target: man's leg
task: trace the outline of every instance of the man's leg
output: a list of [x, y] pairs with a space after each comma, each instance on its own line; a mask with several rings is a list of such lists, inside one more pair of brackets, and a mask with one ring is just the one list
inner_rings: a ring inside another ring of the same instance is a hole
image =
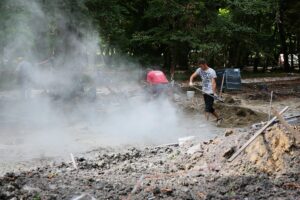
[[209, 112], [205, 112], [205, 117], [208, 122], [210, 114]]
[[215, 112], [214, 107], [213, 109], [214, 98], [208, 95], [204, 94], [205, 105], [206, 117], [207, 121], [209, 118], [209, 114], [211, 114], [218, 120], [220, 119], [219, 115]]
[[213, 113], [212, 111], [212, 115], [216, 117], [217, 120], [220, 118], [218, 114], [214, 111]]
[[206, 94], [204, 94], [203, 97], [204, 97], [205, 107], [205, 116], [208, 121], [209, 119], [209, 115], [214, 113], [213, 104], [214, 99], [210, 96]]

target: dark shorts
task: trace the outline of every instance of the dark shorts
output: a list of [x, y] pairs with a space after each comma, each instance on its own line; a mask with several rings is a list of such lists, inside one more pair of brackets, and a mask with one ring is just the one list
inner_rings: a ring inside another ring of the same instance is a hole
[[213, 113], [215, 111], [213, 107], [214, 99], [214, 98], [206, 94], [204, 94], [203, 97], [204, 97], [205, 107], [205, 112]]

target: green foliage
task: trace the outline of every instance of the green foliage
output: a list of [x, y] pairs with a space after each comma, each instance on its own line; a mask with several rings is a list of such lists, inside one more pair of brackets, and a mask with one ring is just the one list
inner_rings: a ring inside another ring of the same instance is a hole
[[[288, 44], [288, 52], [299, 55], [300, 41], [300, 3], [296, 0], [285, 1], [279, 0], [213, 0], [209, 1], [201, 0], [133, 0], [129, 1], [121, 0], [56, 0], [50, 1], [36, 0], [46, 15], [46, 19], [40, 20], [38, 15], [34, 15], [27, 9], [25, 1], [17, 0], [5, 0], [0, 3], [0, 22], [1, 26], [0, 35], [0, 46], [5, 47], [18, 35], [23, 35], [26, 40], [21, 39], [23, 49], [33, 49], [42, 59], [53, 53], [62, 53], [70, 51], [72, 47], [68, 38], [68, 31], [72, 31], [80, 38], [83, 30], [89, 30], [92, 26], [96, 27], [101, 38], [100, 48], [108, 55], [113, 56], [108, 52], [114, 52], [121, 55], [127, 55], [132, 59], [137, 59], [142, 65], [155, 64], [163, 65], [167, 70], [173, 65], [178, 65], [185, 69], [198, 57], [205, 57], [213, 67], [226, 66], [242, 67], [246, 65], [261, 65], [265, 67], [269, 65], [276, 65], [278, 56], [282, 51], [283, 42]], [[282, 11], [283, 26], [285, 31], [286, 41], [282, 41], [278, 26], [279, 22], [279, 11]], [[46, 24], [40, 24], [41, 31], [35, 32], [31, 27], [33, 20], [36, 24], [40, 21], [46, 21]], [[64, 13], [64, 20], [56, 11]], [[61, 25], [62, 20], [69, 29]]]

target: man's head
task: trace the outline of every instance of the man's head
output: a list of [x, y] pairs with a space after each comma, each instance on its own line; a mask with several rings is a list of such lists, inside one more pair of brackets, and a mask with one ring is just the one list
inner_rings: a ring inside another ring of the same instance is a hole
[[206, 60], [202, 58], [201, 57], [198, 61], [198, 63], [199, 67], [203, 70], [206, 70], [208, 67]]

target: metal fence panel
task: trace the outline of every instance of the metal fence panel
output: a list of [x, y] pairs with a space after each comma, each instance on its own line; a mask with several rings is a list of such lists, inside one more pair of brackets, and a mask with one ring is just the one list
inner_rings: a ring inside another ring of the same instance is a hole
[[224, 69], [218, 70], [216, 71], [217, 75], [217, 86], [220, 88], [222, 81], [223, 75], [225, 72], [224, 83], [223, 87], [224, 89], [233, 90], [240, 90], [241, 86], [241, 78], [240, 69], [236, 68], [227, 68], [229, 69]]

